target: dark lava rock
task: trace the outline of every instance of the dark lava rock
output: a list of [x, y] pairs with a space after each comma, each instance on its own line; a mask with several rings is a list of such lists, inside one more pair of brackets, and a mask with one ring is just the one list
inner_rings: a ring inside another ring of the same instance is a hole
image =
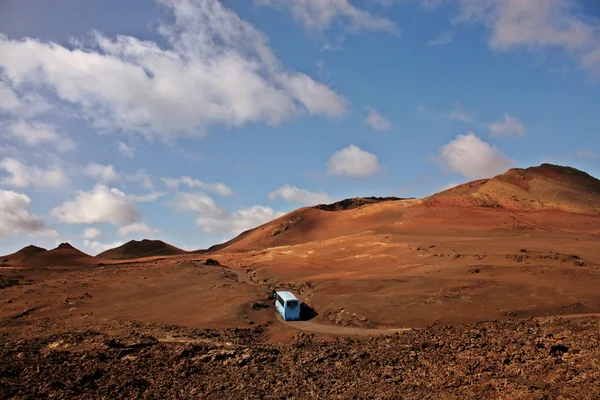
[[254, 302], [251, 304], [251, 308], [254, 310], [257, 310], [267, 308], [271, 307], [270, 306], [269, 304], [261, 302]]

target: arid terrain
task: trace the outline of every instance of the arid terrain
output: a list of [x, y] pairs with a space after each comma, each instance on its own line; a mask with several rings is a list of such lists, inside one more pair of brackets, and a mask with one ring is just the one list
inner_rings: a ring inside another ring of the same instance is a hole
[[[65, 243], [50, 251], [33, 246], [0, 258], [0, 353], [0, 398], [115, 398], [209, 398], [599, 398], [600, 364], [600, 269], [600, 181], [576, 169], [545, 164], [529, 169], [514, 169], [491, 179], [471, 182], [423, 199], [361, 198], [300, 209], [210, 249], [188, 252], [160, 241], [133, 241], [92, 258]], [[284, 323], [276, 314], [269, 295], [273, 289], [291, 289], [304, 303], [305, 321]]]

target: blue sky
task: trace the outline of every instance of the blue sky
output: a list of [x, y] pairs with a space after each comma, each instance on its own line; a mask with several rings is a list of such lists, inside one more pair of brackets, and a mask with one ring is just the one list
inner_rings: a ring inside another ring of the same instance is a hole
[[133, 239], [158, 238], [189, 250], [208, 247], [299, 207], [357, 196], [423, 197], [455, 184], [545, 162], [574, 166], [600, 177], [598, 114], [600, 102], [600, 3], [569, 0], [292, 0], [255, 0], [67, 1], [10, 0], [0, 4], [0, 253], [9, 253], [31, 243], [50, 248], [65, 240], [92, 254]]

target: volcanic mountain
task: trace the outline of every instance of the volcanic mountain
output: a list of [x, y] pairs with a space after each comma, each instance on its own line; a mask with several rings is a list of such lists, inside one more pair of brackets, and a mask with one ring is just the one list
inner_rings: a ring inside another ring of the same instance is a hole
[[518, 211], [557, 210], [573, 213], [596, 215], [600, 214], [600, 181], [586, 173], [570, 167], [565, 167], [548, 164], [542, 164], [541, 166], [524, 169], [512, 169], [505, 173], [492, 178], [470, 182], [431, 196], [426, 200], [427, 204], [484, 207], [500, 208]]
[[27, 258], [35, 254], [43, 252], [47, 252], [47, 250], [43, 248], [32, 245], [29, 245], [14, 253], [9, 255], [4, 256], [0, 256], [0, 262], [4, 265], [22, 264]]
[[168, 256], [173, 255], [186, 254], [187, 252], [164, 242], [159, 240], [151, 240], [145, 239], [140, 241], [132, 240], [116, 248], [108, 250], [95, 256], [104, 259], [119, 260], [158, 256]]
[[573, 168], [547, 164], [525, 169], [512, 169], [496, 177], [469, 182], [422, 199], [374, 198], [355, 198], [328, 205], [301, 208], [256, 228], [245, 232], [228, 242], [212, 247], [208, 251], [242, 251], [328, 240], [338, 237], [367, 233], [426, 233], [459, 230], [530, 229], [559, 230], [569, 232], [581, 232], [600, 233], [600, 181], [586, 173]]
[[48, 251], [42, 248], [34, 246], [28, 246], [11, 255], [6, 257], [11, 265], [18, 265], [26, 267], [60, 267], [86, 265], [93, 259], [90, 255], [86, 254], [75, 248], [68, 243], [62, 243], [56, 248]]

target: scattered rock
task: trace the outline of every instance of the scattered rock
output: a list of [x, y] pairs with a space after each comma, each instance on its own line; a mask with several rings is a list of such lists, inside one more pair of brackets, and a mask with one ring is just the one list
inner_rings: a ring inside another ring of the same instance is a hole
[[288, 230], [293, 226], [302, 220], [301, 216], [296, 215], [284, 221], [280, 224], [274, 229], [272, 230], [271, 235], [272, 236], [276, 236]]
[[269, 304], [261, 302], [254, 302], [251, 304], [251, 308], [254, 310], [258, 310], [266, 308], [269, 308], [270, 306]]
[[568, 347], [561, 344], [557, 344], [559, 345], [553, 345], [550, 350], [550, 354], [554, 356], [562, 356], [563, 354], [568, 352]]

